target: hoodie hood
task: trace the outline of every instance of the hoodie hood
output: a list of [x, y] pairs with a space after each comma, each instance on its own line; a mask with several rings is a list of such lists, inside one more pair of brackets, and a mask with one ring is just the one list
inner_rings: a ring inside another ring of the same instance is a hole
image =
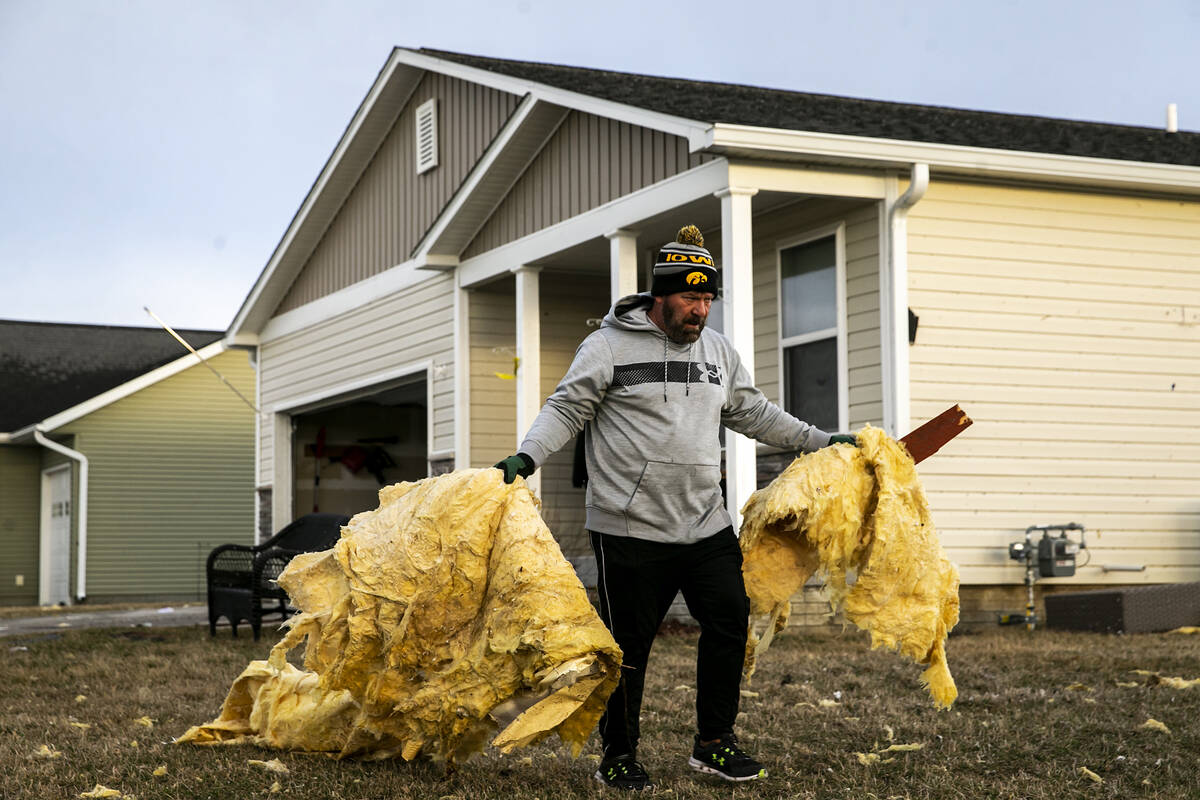
[[601, 328], [612, 327], [630, 331], [643, 331], [652, 332], [665, 337], [665, 333], [648, 318], [648, 310], [653, 306], [654, 298], [649, 292], [627, 295], [616, 302], [602, 320]]

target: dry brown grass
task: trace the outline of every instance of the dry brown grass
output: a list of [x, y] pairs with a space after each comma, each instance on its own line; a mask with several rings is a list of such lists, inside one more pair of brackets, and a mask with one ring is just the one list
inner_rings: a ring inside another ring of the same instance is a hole
[[[1200, 689], [1178, 690], [1148, 684], [1134, 669], [1190, 678], [1200, 675], [1200, 637], [1171, 635], [1107, 636], [998, 629], [951, 638], [948, 655], [962, 694], [953, 711], [937, 713], [917, 683], [918, 669], [886, 653], [869, 652], [861, 634], [790, 633], [778, 639], [761, 663], [739, 718], [743, 743], [771, 769], [768, 780], [735, 786], [693, 774], [686, 766], [693, 722], [694, 632], [684, 631], [662, 636], [650, 663], [641, 757], [659, 785], [652, 795], [675, 798], [1195, 798], [1200, 734]], [[522, 800], [609, 795], [590, 778], [598, 752], [594, 739], [577, 762], [553, 745], [506, 756], [489, 751], [449, 774], [429, 763], [360, 763], [241, 747], [208, 749], [169, 743], [187, 727], [214, 717], [231, 681], [249, 660], [265, 656], [271, 641], [230, 640], [227, 630], [213, 641], [202, 628], [79, 631], [0, 640], [4, 679], [0, 686], [0, 798], [72, 798], [100, 783], [139, 798], [500, 798]], [[922, 744], [920, 751], [884, 753], [878, 763], [863, 765], [856, 754], [876, 753], [890, 744]], [[276, 758], [291, 771], [277, 776], [246, 762]], [[1169, 726], [1171, 734], [1141, 728], [1149, 717]], [[44, 743], [63, 755], [50, 759], [34, 755]], [[1104, 783], [1095, 783], [1079, 770], [1090, 768]], [[155, 721], [151, 729], [136, 723], [143, 715]], [[269, 793], [277, 779], [282, 791]]]

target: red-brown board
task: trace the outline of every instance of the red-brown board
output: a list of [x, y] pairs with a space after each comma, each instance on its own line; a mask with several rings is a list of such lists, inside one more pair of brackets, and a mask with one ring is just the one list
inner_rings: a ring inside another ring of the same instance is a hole
[[915, 463], [919, 463], [935, 453], [948, 442], [972, 424], [970, 417], [956, 404], [900, 439], [907, 448]]

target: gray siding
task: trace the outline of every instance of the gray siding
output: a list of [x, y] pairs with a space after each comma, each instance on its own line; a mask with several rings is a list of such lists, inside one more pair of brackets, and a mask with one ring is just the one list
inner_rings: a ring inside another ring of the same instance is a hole
[[463, 254], [464, 259], [477, 255], [579, 214], [710, 160], [712, 156], [689, 154], [687, 139], [573, 110], [521, 177]]
[[[0, 446], [0, 605], [33, 605], [37, 603], [38, 591], [40, 533], [40, 490], [41, 456], [39, 447]], [[17, 576], [22, 576], [23, 586], [17, 586]]]
[[[373, 374], [383, 374], [421, 362], [432, 363], [433, 428], [430, 432], [430, 448], [434, 451], [453, 451], [454, 385], [453, 275], [432, 272], [429, 278], [351, 312], [317, 323], [296, 333], [263, 343], [260, 348], [260, 408], [269, 413], [274, 406], [317, 394]], [[260, 445], [259, 486], [272, 484], [275, 458], [271, 424], [265, 422], [259, 426]], [[274, 520], [276, 530], [288, 521]]]
[[[520, 102], [517, 96], [431, 72], [423, 78], [378, 151], [272, 316], [298, 307], [402, 263], [425, 234]], [[415, 172], [414, 118], [417, 106], [435, 96], [438, 100], [439, 166], [419, 176]]]

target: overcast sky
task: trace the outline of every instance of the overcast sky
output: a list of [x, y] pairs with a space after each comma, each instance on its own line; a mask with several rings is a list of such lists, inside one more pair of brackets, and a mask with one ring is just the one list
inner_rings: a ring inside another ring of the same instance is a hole
[[0, 318], [152, 326], [143, 305], [177, 327], [224, 329], [233, 317], [393, 47], [431, 47], [485, 55], [871, 98], [1162, 127], [1167, 102], [1178, 103], [1180, 128], [1200, 129], [1200, 0], [1028, 0], [871, 2], [655, 2], [538, 0], [343, 2], [0, 0]]

